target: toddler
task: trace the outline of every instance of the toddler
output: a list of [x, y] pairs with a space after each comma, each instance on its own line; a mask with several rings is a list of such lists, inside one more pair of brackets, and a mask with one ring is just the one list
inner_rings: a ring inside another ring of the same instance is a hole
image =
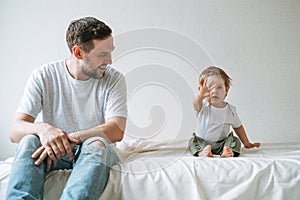
[[[225, 71], [217, 67], [211, 66], [204, 70], [200, 75], [198, 88], [199, 92], [193, 103], [195, 111], [196, 109], [198, 121], [197, 134], [194, 133], [189, 142], [189, 149], [193, 156], [215, 157], [213, 155], [219, 155], [223, 158], [228, 157], [235, 157], [240, 155], [241, 141], [246, 148], [260, 147], [260, 143], [250, 143], [247, 136], [244, 128], [241, 122], [234, 106], [224, 101], [224, 100], [228, 93], [231, 83], [231, 79], [225, 72]], [[233, 132], [229, 131], [231, 126], [238, 137], [234, 136]]]

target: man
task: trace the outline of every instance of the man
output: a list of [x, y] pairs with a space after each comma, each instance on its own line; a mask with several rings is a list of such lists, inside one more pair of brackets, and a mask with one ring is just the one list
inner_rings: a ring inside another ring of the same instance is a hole
[[[126, 84], [124, 76], [119, 72], [109, 66], [112, 62], [111, 54], [114, 49], [112, 31], [106, 24], [92, 17], [85, 17], [71, 22], [67, 30], [66, 39], [72, 56], [68, 59], [44, 65], [34, 71], [28, 81], [10, 132], [10, 140], [19, 144], [17, 149], [8, 187], [7, 199], [43, 199], [43, 189], [46, 176], [49, 171], [61, 169], [73, 169], [60, 199], [98, 199], [105, 188], [109, 175], [110, 166], [118, 162], [118, 157], [113, 147], [114, 142], [122, 140], [126, 122], [127, 113], [126, 96]], [[35, 119], [40, 111], [42, 112], [43, 122], [35, 124]]]

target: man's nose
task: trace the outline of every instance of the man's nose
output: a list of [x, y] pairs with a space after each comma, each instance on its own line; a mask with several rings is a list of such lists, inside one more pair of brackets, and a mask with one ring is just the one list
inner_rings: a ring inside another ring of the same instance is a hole
[[108, 64], [112, 64], [112, 57], [109, 53], [108, 57], [107, 55], [106, 58], [105, 62]]
[[113, 58], [109, 57], [106, 62], [106, 63], [111, 64], [112, 64], [112, 59]]

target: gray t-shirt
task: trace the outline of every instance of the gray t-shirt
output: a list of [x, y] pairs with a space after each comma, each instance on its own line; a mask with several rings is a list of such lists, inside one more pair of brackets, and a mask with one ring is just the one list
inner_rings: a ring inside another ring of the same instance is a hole
[[34, 70], [29, 79], [26, 85], [24, 93], [19, 106], [16, 112], [24, 113], [36, 118], [38, 113], [42, 112], [42, 121], [50, 124], [68, 133], [91, 128], [104, 123], [110, 118], [118, 116], [123, 117], [127, 117], [127, 103], [126, 82], [124, 77], [121, 73], [109, 66], [107, 68], [104, 76], [100, 79], [95, 79], [91, 78], [85, 81], [76, 80], [72, 78], [68, 71], [64, 60], [44, 65]]

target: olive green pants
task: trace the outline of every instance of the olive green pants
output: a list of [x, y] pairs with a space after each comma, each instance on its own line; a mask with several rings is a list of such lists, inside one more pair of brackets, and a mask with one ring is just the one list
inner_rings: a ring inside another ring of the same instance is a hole
[[[223, 151], [224, 146], [230, 147], [233, 152], [235, 157], [239, 156], [241, 147], [241, 143], [238, 137], [237, 137], [233, 135], [233, 132], [231, 132], [225, 139], [217, 141], [216, 142], [213, 146], [212, 144], [212, 153], [216, 155], [220, 155], [224, 152]], [[192, 155], [196, 156], [198, 152], [202, 151], [208, 144], [205, 140], [201, 138], [194, 133], [193, 132], [193, 136], [189, 141], [188, 146], [190, 151]]]

